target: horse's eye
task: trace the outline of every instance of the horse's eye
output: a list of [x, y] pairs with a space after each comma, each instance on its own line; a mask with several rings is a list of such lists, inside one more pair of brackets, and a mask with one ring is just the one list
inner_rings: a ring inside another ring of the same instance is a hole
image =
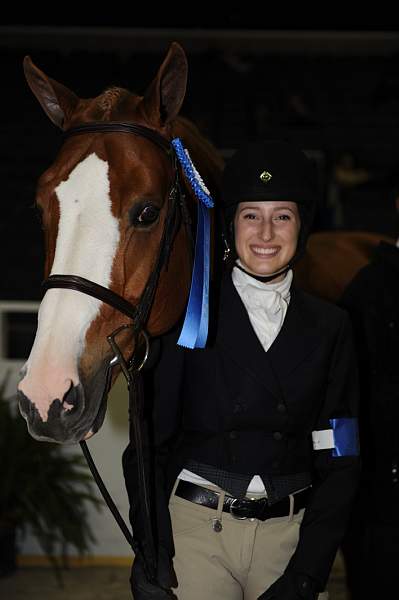
[[131, 221], [133, 225], [138, 226], [143, 226], [150, 225], [155, 222], [158, 218], [160, 212], [159, 208], [150, 204], [143, 207], [133, 212], [135, 213], [131, 215]]

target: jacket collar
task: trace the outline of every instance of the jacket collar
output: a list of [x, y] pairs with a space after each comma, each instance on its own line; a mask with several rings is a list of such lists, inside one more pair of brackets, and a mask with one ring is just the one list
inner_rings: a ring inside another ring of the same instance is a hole
[[321, 340], [320, 330], [314, 320], [314, 315], [310, 313], [305, 300], [304, 294], [293, 285], [291, 287], [291, 296], [284, 322], [280, 331], [269, 350], [265, 352], [252, 326], [245, 308], [233, 284], [230, 272], [224, 276], [221, 288], [219, 318], [216, 339], [216, 343], [221, 346], [240, 367], [266, 387], [277, 398], [281, 400], [283, 395], [281, 382], [318, 346]]

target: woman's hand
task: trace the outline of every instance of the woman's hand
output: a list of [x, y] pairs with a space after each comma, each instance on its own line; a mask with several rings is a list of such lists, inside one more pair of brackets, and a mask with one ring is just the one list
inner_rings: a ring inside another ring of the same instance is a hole
[[318, 596], [318, 592], [316, 583], [311, 577], [286, 571], [283, 575], [270, 586], [257, 600], [316, 600]]
[[159, 583], [156, 584], [149, 581], [146, 575], [141, 558], [138, 555], [134, 560], [132, 568], [130, 581], [134, 600], [177, 600], [177, 598], [169, 586], [176, 581], [176, 586], [177, 584], [176, 578], [174, 574], [173, 567], [171, 567], [174, 577], [165, 577], [165, 573], [162, 573], [162, 576], [158, 578]]

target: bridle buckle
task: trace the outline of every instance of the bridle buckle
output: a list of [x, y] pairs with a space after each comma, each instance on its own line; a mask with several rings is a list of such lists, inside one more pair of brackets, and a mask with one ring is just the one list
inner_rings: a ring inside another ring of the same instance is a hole
[[150, 341], [149, 336], [145, 330], [141, 329], [138, 334], [138, 338], [141, 334], [144, 338], [145, 344], [145, 350], [143, 358], [138, 365], [134, 365], [134, 357], [137, 347], [137, 338], [136, 341], [135, 350], [130, 360], [126, 360], [120, 348], [115, 339], [120, 332], [130, 328], [134, 328], [134, 324], [125, 324], [120, 327], [107, 336], [107, 340], [110, 345], [114, 355], [109, 364], [112, 367], [118, 364], [127, 380], [130, 381], [134, 372], [139, 372], [143, 367], [148, 359], [150, 347]]

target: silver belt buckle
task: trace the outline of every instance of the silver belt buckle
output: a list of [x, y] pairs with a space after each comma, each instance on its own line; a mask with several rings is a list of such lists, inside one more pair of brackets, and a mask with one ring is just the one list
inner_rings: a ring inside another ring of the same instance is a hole
[[239, 501], [239, 499], [238, 498], [234, 498], [229, 507], [229, 511], [232, 516], [236, 519], [240, 520], [244, 520], [248, 518], [247, 516], [239, 516], [235, 514], [234, 513], [232, 510], [234, 507], [235, 502]]

